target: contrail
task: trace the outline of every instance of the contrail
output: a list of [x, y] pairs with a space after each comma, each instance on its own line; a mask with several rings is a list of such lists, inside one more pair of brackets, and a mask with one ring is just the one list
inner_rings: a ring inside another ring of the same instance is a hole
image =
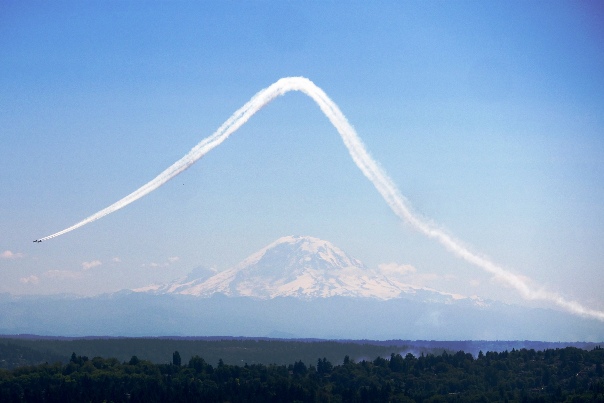
[[239, 109], [211, 135], [200, 142], [183, 157], [146, 184], [120, 200], [68, 228], [38, 240], [43, 241], [57, 237], [101, 218], [122, 208], [155, 190], [188, 168], [208, 152], [219, 145], [244, 124], [256, 113], [277, 97], [291, 91], [300, 91], [312, 98], [337, 130], [355, 163], [362, 172], [372, 183], [395, 214], [420, 232], [431, 238], [435, 239], [447, 249], [459, 257], [493, 275], [497, 279], [516, 289], [523, 298], [530, 300], [544, 300], [552, 302], [567, 311], [580, 316], [594, 318], [604, 322], [604, 312], [583, 307], [580, 303], [568, 300], [555, 293], [539, 289], [534, 289], [521, 277], [505, 269], [486, 258], [472, 252], [459, 241], [411, 211], [406, 200], [386, 173], [369, 154], [356, 132], [335, 103], [327, 96], [325, 92], [308, 79], [303, 77], [287, 77], [279, 80], [256, 94], [244, 105]]

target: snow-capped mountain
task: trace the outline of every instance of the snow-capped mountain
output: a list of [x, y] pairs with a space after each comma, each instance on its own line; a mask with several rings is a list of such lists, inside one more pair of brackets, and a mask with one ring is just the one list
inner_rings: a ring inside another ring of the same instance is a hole
[[513, 305], [450, 294], [406, 284], [405, 268], [388, 265], [373, 270], [328, 242], [316, 238], [287, 236], [278, 240], [252, 255], [233, 268], [220, 272], [211, 269], [197, 268], [187, 276], [167, 284], [149, 286], [136, 290], [124, 290], [114, 293], [78, 299], [52, 296], [14, 297], [0, 293], [0, 334], [30, 333], [64, 335], [158, 336], [163, 335], [202, 336], [231, 335], [243, 336], [284, 335], [288, 337], [337, 339], [514, 340], [602, 340], [602, 322], [577, 317], [564, 312]]
[[164, 284], [154, 284], [132, 290], [138, 292], [149, 292], [157, 294], [178, 294], [192, 287], [194, 287], [202, 283], [217, 273], [218, 272], [214, 269], [203, 267], [199, 267], [194, 269], [186, 276], [177, 280]]
[[[377, 270], [368, 268], [362, 263], [327, 241], [308, 236], [287, 236], [281, 238], [250, 256], [234, 267], [221, 272], [216, 272], [209, 269], [198, 269], [186, 277], [164, 285], [153, 285], [133, 290], [140, 292], [150, 292], [158, 294], [178, 294], [208, 297], [218, 293], [229, 296], [241, 296], [268, 299], [279, 297], [314, 298], [341, 297], [374, 298], [384, 300], [396, 298], [418, 298], [424, 301], [449, 303], [466, 297], [406, 284]], [[467, 299], [476, 304], [483, 302], [475, 299]]]

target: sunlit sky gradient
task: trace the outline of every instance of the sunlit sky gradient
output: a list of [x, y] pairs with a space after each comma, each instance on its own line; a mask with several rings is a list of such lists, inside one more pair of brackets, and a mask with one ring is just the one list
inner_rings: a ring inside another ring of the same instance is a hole
[[338, 2], [156, 2], [2, 2], [0, 12], [0, 292], [97, 294], [178, 278], [200, 264], [224, 270], [283, 235], [300, 234], [326, 239], [373, 268], [385, 264], [412, 265], [417, 271], [407, 271], [410, 282], [458, 293], [521, 303], [518, 295], [399, 221], [352, 162], [335, 130], [312, 101], [300, 94], [286, 94], [252, 118], [249, 123], [187, 171], [157, 191], [118, 212], [61, 237], [37, 245], [30, 241], [63, 229], [118, 200], [158, 174], [213, 131], [251, 96], [283, 76], [308, 76], [338, 104], [375, 157], [418, 212], [506, 268], [592, 308], [604, 309], [602, 294], [604, 257], [604, 60], [604, 8], [597, 2], [387, 2], [342, 4]]

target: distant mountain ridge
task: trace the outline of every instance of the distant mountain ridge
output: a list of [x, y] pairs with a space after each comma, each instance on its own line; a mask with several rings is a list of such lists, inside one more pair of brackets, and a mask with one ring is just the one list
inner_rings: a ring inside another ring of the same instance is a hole
[[429, 302], [452, 303], [462, 299], [480, 305], [486, 302], [478, 298], [471, 298], [404, 283], [397, 279], [388, 276], [378, 269], [370, 269], [359, 260], [349, 255], [329, 242], [310, 236], [285, 236], [256, 252], [231, 269], [220, 272], [210, 269], [199, 268], [187, 276], [167, 284], [153, 285], [133, 290], [137, 292], [148, 292], [156, 294], [177, 294], [208, 297], [218, 293], [231, 297], [251, 297], [263, 299], [271, 299], [279, 297], [291, 297], [305, 299], [337, 297], [388, 299], [399, 298], [414, 298]]
[[242, 336], [253, 337], [269, 335], [290, 338], [355, 339], [494, 340], [589, 341], [600, 342], [604, 337], [604, 327], [601, 322], [550, 309], [531, 308], [472, 297], [465, 297], [403, 283], [405, 276], [398, 276], [396, 271], [369, 268], [330, 243], [313, 237], [288, 236], [281, 238], [250, 256], [234, 267], [221, 272], [211, 269], [197, 268], [187, 276], [169, 283], [89, 297], [65, 296], [15, 296], [0, 293], [0, 334], [34, 334], [68, 336], [102, 335], [107, 336]]
[[292, 338], [355, 339], [389, 340], [393, 339], [422, 340], [505, 340], [586, 341], [601, 342], [604, 338], [602, 323], [557, 311], [494, 303], [485, 307], [476, 305], [467, 300], [460, 300], [455, 303], [428, 303], [416, 298], [397, 298], [389, 299], [336, 297], [307, 299], [284, 297], [265, 299], [245, 297], [228, 297], [218, 293], [208, 298], [176, 294], [156, 294], [126, 291], [92, 297], [72, 298], [60, 298], [53, 296], [13, 296], [0, 293], [0, 334], [32, 334], [66, 336], [88, 336], [92, 335], [141, 337], [148, 336], [242, 336], [253, 337], [269, 335]]

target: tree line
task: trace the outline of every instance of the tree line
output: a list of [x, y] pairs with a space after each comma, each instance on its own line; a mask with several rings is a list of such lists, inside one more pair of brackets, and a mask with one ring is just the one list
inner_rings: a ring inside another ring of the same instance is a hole
[[[411, 351], [416, 354], [425, 353], [442, 353], [444, 347], [418, 346], [406, 342], [396, 343], [395, 341], [379, 343], [367, 341], [351, 342], [345, 341], [310, 340], [248, 339], [223, 338], [212, 340], [210, 338], [197, 340], [164, 338], [117, 338], [61, 339], [21, 339], [0, 337], [0, 369], [13, 369], [21, 366], [55, 362], [67, 363], [73, 350], [82, 356], [95, 357], [112, 357], [122, 361], [128, 361], [132, 355], [158, 364], [170, 362], [171, 353], [178, 350], [184, 362], [196, 355], [203, 356], [208, 362], [215, 363], [221, 358], [225, 363], [238, 365], [258, 363], [267, 363], [287, 364], [299, 360], [310, 363], [315, 361], [317, 357], [325, 357], [332, 362], [340, 364], [345, 355], [356, 358], [367, 357], [388, 356], [392, 353]], [[448, 352], [461, 350], [464, 348], [457, 348]]]
[[604, 349], [598, 347], [590, 351], [569, 347], [540, 351], [525, 349], [500, 352], [479, 353], [476, 358], [462, 351], [456, 353], [404, 355], [397, 354], [356, 362], [346, 355], [341, 364], [336, 365], [323, 357], [310, 364], [300, 360], [287, 365], [275, 364], [228, 365], [220, 359], [215, 366], [196, 355], [184, 363], [178, 350], [173, 352], [170, 363], [158, 364], [132, 356], [128, 361], [98, 357], [90, 358], [73, 353], [68, 363], [43, 364], [0, 371], [0, 402], [101, 402], [105, 401], [124, 402], [195, 402], [416, 402], [502, 401], [517, 402], [604, 402]]

